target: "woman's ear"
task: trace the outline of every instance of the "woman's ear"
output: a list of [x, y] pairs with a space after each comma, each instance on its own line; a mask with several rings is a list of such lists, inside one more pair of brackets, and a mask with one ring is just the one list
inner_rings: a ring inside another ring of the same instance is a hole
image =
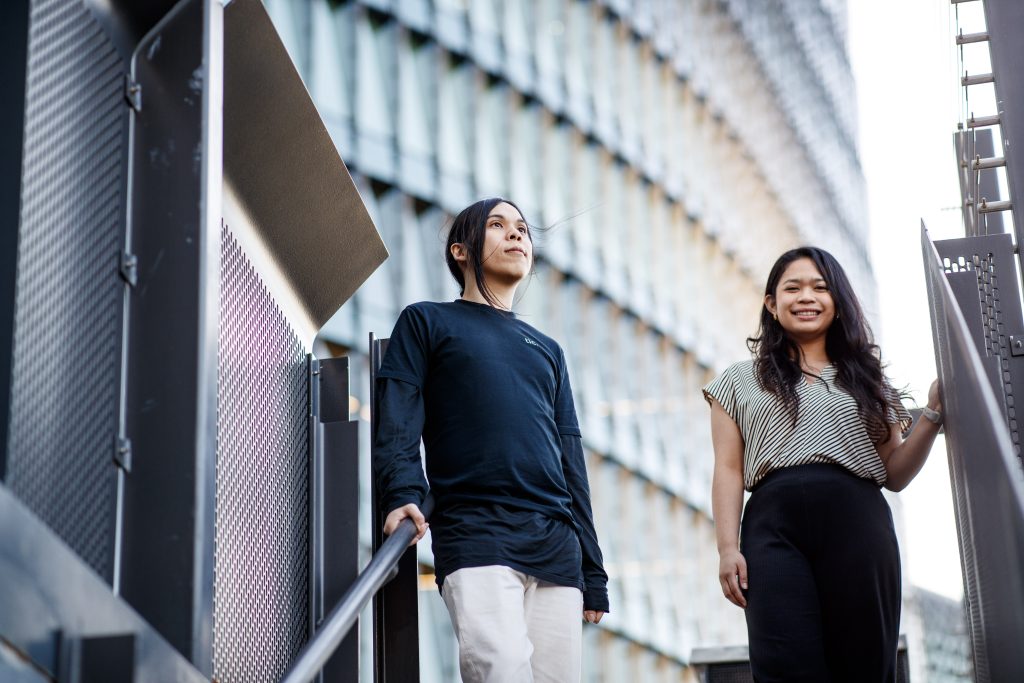
[[453, 243], [450, 248], [450, 252], [452, 256], [460, 265], [465, 266], [468, 260], [467, 250], [464, 244], [460, 243]]
[[776, 308], [775, 301], [773, 296], [769, 294], [764, 296], [764, 306], [773, 316], [776, 315]]

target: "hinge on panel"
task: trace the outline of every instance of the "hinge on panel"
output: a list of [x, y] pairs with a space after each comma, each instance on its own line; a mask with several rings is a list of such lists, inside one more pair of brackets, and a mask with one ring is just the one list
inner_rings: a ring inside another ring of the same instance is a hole
[[141, 111], [142, 104], [141, 85], [134, 80], [130, 74], [126, 74], [125, 79], [125, 97], [131, 107], [137, 112]]
[[132, 461], [132, 448], [130, 439], [118, 436], [115, 436], [114, 455], [113, 459], [116, 465], [127, 473], [130, 473]]
[[122, 250], [120, 256], [120, 264], [119, 268], [122, 278], [132, 287], [136, 286], [137, 282], [137, 257], [129, 252]]

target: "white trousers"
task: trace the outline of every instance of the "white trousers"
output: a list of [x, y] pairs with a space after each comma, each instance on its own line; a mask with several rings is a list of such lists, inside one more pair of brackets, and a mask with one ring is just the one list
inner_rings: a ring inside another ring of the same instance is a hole
[[443, 584], [442, 597], [448, 609], [459, 645], [460, 672], [464, 683], [579, 683], [581, 676], [582, 594], [579, 589], [549, 583], [504, 566], [486, 566], [461, 569], [447, 576]]

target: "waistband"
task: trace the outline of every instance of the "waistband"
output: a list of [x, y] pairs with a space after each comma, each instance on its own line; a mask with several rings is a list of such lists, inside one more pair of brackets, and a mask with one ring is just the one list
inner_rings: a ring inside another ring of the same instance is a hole
[[875, 489], [879, 488], [874, 480], [861, 477], [841, 465], [833, 463], [807, 463], [780, 468], [773, 471], [764, 476], [751, 490], [752, 495], [766, 487], [789, 483], [815, 484], [829, 482], [842, 482], [868, 485]]

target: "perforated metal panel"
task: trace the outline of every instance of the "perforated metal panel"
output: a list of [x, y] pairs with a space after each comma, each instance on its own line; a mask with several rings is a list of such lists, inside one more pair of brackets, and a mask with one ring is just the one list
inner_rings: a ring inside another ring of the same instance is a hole
[[112, 576], [116, 471], [112, 459], [117, 423], [123, 285], [118, 273], [118, 254], [122, 242], [125, 188], [122, 167], [127, 116], [123, 94], [124, 73], [116, 50], [79, 0], [35, 0], [31, 5], [12, 384], [12, 400], [6, 484], [108, 582]]
[[308, 385], [306, 352], [227, 226], [222, 229], [221, 314], [218, 401], [218, 440], [214, 618], [214, 677], [222, 683], [278, 682], [308, 636], [309, 603], [308, 440]]
[[[998, 366], [994, 374], [994, 389], [1003, 400], [1005, 413], [1015, 451], [1020, 457], [1021, 453], [1021, 436], [1016, 414], [1016, 399], [1014, 387], [1024, 380], [1021, 351], [1013, 349], [1013, 343], [1024, 343], [1024, 325], [1020, 308], [1012, 242], [1009, 235], [999, 234], [937, 242], [936, 246], [942, 259], [945, 273], [971, 272], [977, 279], [977, 300], [981, 315], [981, 330], [972, 330], [978, 336], [980, 353], [995, 360]], [[960, 301], [961, 308], [965, 308], [974, 302]]]

